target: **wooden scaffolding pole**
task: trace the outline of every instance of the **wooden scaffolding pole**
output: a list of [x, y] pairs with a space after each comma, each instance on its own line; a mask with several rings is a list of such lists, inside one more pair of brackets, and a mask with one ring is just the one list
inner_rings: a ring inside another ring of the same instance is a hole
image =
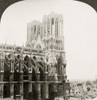
[[20, 61], [20, 100], [23, 100], [23, 51], [21, 52]]
[[11, 56], [11, 62], [10, 75], [10, 99], [13, 100], [14, 98], [14, 57], [15, 59], [14, 55], [14, 51], [12, 51]]
[[[29, 73], [27, 74], [29, 74], [28, 79], [29, 80], [28, 91], [29, 92], [28, 95], [28, 99], [31, 100], [32, 100], [32, 92], [33, 94], [32, 87], [32, 82], [31, 84], [32, 78], [32, 65], [30, 60], [29, 62], [29, 67], [28, 65], [29, 69]], [[31, 54], [32, 54], [31, 50], [31, 46], [30, 49], [30, 58], [31, 60]]]
[[37, 73], [37, 100], [41, 100], [41, 89], [40, 76], [40, 71], [37, 71], [36, 75]]
[[45, 72], [44, 75], [44, 96], [45, 100], [49, 99], [49, 92], [48, 85], [49, 87], [48, 82], [48, 72]]
[[3, 98], [3, 92], [4, 82], [3, 84], [4, 78], [4, 58], [5, 60], [4, 56], [5, 58], [3, 49], [2, 47], [2, 51], [0, 55], [0, 99], [2, 100]]
[[32, 82], [31, 84], [32, 78], [32, 66], [30, 71], [29, 69], [29, 74], [28, 78], [29, 78], [28, 91], [28, 99], [31, 100], [32, 100], [32, 91], [33, 93], [32, 88]]

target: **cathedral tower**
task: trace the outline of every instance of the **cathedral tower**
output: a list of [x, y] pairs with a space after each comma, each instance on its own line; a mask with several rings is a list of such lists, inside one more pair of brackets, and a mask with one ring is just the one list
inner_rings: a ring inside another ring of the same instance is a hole
[[[53, 12], [48, 15], [45, 15], [43, 18], [42, 22], [36, 21], [35, 20], [28, 24], [27, 27], [27, 46], [29, 46], [34, 49], [42, 49], [44, 51], [46, 60], [47, 63], [52, 66], [52, 65], [54, 65], [58, 63], [60, 63], [59, 65], [62, 67], [57, 66], [57, 71], [53, 72], [51, 73], [53, 73], [57, 72], [59, 75], [63, 75], [62, 68], [63, 64], [64, 66], [66, 65], [66, 61], [64, 47], [64, 39], [63, 24], [63, 16], [60, 14], [56, 14]], [[52, 68], [54, 67], [50, 67]]]

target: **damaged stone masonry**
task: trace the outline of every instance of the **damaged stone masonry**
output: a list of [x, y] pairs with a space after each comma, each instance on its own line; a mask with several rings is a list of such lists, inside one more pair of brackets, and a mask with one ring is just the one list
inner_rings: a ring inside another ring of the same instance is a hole
[[66, 60], [64, 46], [64, 41], [63, 22], [63, 16], [59, 14], [52, 13], [43, 17], [43, 21], [41, 22], [35, 20], [27, 24], [27, 39], [26, 46], [19, 47], [19, 46], [14, 45], [10, 45], [4, 44], [6, 45], [0, 45], [0, 99], [7, 98], [11, 100], [54, 100], [59, 97], [64, 98], [62, 99], [67, 100], [68, 95], [66, 91], [70, 91], [69, 88], [69, 82], [67, 81], [66, 68]]

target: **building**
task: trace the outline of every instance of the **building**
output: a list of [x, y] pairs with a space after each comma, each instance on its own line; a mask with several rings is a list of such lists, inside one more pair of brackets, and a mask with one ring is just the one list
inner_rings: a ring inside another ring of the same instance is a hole
[[66, 60], [64, 46], [63, 19], [62, 15], [51, 13], [52, 14], [43, 17], [43, 21], [42, 22], [36, 21], [35, 20], [30, 23], [28, 23], [27, 28], [27, 39], [26, 46], [18, 47], [20, 46], [10, 45], [0, 45], [0, 99], [7, 98], [11, 99], [12, 100], [16, 99], [21, 100], [47, 100], [53, 100], [57, 98], [57, 100], [60, 98], [66, 100], [67, 100], [66, 94], [66, 90], [70, 89], [69, 88], [69, 82], [67, 82], [66, 67]]

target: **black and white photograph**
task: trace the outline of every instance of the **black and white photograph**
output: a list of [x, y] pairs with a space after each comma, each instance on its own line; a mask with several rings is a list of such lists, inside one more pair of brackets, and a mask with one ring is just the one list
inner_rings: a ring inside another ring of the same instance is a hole
[[97, 0], [0, 0], [0, 100], [97, 100]]

